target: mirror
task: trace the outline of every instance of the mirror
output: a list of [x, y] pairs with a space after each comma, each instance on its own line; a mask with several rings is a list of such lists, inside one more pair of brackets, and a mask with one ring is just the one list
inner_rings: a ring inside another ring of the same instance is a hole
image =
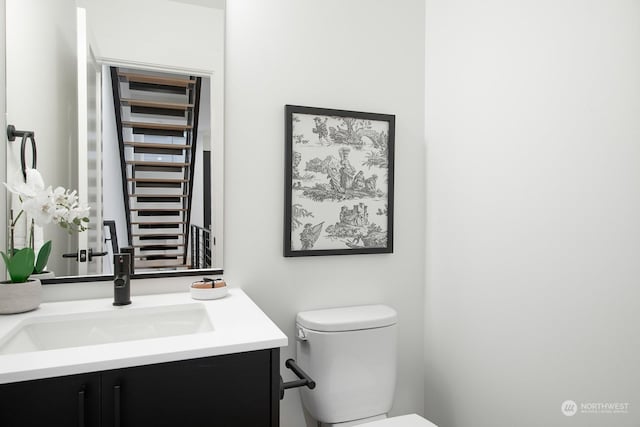
[[[136, 277], [222, 273], [223, 213], [224, 0], [10, 0], [6, 0], [7, 122], [18, 129], [34, 131], [37, 148], [37, 167], [46, 185], [76, 190], [81, 203], [91, 206], [89, 231], [69, 234], [52, 223], [34, 232], [36, 247], [51, 239], [52, 250], [47, 267], [56, 277], [42, 283], [106, 279], [113, 274], [112, 254], [133, 246]], [[23, 154], [19, 138], [7, 145], [7, 180], [20, 176], [22, 155], [30, 166], [34, 155], [28, 147]], [[29, 235], [26, 222], [17, 241]], [[18, 206], [14, 197], [7, 209]]]

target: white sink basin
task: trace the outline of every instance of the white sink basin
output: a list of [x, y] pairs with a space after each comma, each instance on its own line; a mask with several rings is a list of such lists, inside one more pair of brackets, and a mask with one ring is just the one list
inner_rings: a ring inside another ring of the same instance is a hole
[[194, 303], [142, 308], [126, 308], [114, 310], [73, 314], [67, 315], [42, 316], [26, 319], [0, 342], [0, 354], [10, 354], [78, 347], [119, 342], [193, 334], [214, 331], [207, 312], [202, 303]]

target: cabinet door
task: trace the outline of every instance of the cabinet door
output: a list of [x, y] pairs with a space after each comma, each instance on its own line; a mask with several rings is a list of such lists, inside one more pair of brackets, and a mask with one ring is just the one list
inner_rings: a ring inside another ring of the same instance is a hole
[[59, 426], [80, 427], [99, 427], [100, 415], [100, 374], [83, 374], [77, 375], [14, 383], [0, 385], [0, 427], [22, 427], [26, 426], [41, 427]]
[[272, 384], [273, 373], [272, 366], [279, 366], [271, 360], [279, 355], [277, 349], [242, 353], [167, 363], [103, 372], [102, 381], [103, 406], [102, 411], [103, 427], [175, 426], [204, 427], [270, 427], [278, 425], [272, 421], [277, 415], [278, 396], [274, 396]]

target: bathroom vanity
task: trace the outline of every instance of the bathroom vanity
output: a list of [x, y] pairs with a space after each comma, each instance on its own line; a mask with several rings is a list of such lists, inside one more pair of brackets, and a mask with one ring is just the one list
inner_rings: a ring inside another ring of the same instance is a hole
[[229, 296], [218, 300], [194, 301], [185, 293], [138, 296], [133, 298], [133, 305], [122, 308], [113, 307], [110, 299], [102, 299], [45, 303], [34, 312], [0, 318], [0, 425], [8, 427], [29, 425], [94, 426], [198, 426], [202, 425], [239, 426], [277, 426], [279, 422], [279, 348], [287, 345], [287, 338], [259, 308], [240, 290], [231, 288]]

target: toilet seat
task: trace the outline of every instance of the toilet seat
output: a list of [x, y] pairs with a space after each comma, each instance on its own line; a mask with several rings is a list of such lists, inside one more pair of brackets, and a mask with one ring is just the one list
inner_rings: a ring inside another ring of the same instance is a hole
[[358, 427], [437, 427], [437, 426], [424, 418], [419, 416], [415, 414], [401, 416], [388, 418], [383, 420], [375, 421], [368, 423], [362, 424]]

